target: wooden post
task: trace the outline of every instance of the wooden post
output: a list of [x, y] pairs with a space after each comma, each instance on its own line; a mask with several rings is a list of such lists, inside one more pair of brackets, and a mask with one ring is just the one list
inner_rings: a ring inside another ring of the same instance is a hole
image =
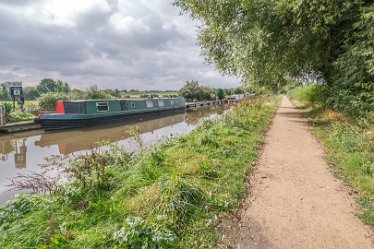
[[6, 113], [5, 106], [2, 104], [0, 104], [0, 124], [1, 126], [6, 124]]

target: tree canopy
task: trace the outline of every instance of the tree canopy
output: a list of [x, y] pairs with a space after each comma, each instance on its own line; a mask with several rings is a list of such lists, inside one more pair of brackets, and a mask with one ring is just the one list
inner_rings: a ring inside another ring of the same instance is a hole
[[281, 87], [289, 82], [296, 80], [306, 82], [312, 80], [326, 86], [322, 93], [326, 95], [326, 103], [341, 110], [347, 111], [354, 115], [362, 115], [374, 110], [374, 2], [370, 0], [291, 0], [284, 1], [274, 0], [206, 0], [202, 1], [190, 0], [175, 0], [174, 4], [181, 8], [184, 13], [189, 13], [192, 18], [199, 20], [202, 24], [199, 30], [199, 42], [202, 48], [202, 53], [208, 62], [213, 63], [221, 73], [241, 77], [242, 84], [254, 88], [266, 87], [272, 89]]
[[[317, 77], [321, 80], [330, 83], [335, 81], [335, 75], [342, 68], [335, 64], [349, 53], [353, 46], [362, 53], [370, 47], [372, 53], [373, 39], [369, 42], [367, 38], [373, 38], [373, 1], [353, 0], [342, 1], [338, 0], [291, 0], [287, 1], [269, 0], [265, 1], [249, 0], [207, 0], [203, 1], [187, 0], [176, 0], [175, 4], [181, 7], [183, 11], [190, 13], [193, 18], [200, 20], [203, 24], [199, 32], [199, 41], [203, 50], [203, 54], [209, 62], [214, 62], [221, 72], [242, 77], [243, 83], [261, 85], [282, 83], [290, 78]], [[373, 74], [373, 56], [368, 64]], [[369, 68], [361, 68], [365, 71]]]
[[187, 81], [185, 85], [179, 90], [179, 95], [191, 101], [198, 100], [196, 101], [206, 100], [210, 100], [214, 94], [214, 90], [210, 88], [203, 86], [199, 85], [198, 81], [192, 80], [191, 81]]
[[46, 78], [42, 80], [41, 81], [36, 87], [39, 94], [51, 92], [66, 93], [70, 92], [70, 88], [69, 84], [60, 80], [55, 81], [54, 79]]

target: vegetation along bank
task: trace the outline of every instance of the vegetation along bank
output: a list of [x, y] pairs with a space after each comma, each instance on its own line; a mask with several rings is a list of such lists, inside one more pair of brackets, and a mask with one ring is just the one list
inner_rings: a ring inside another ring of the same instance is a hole
[[[353, 107], [348, 105], [345, 109], [337, 108], [333, 109], [327, 104], [326, 97], [320, 93], [323, 86], [315, 85], [299, 86], [290, 91], [290, 95], [296, 105], [303, 109], [306, 115], [311, 121], [313, 125], [313, 130], [316, 136], [323, 144], [327, 154], [326, 159], [333, 168], [335, 176], [346, 181], [351, 186], [350, 194], [357, 195], [357, 201], [362, 207], [358, 215], [364, 223], [374, 226], [374, 136], [373, 109], [369, 110], [361, 106], [356, 107], [356, 110], [361, 110], [363, 115], [345, 111]], [[356, 104], [352, 100], [352, 105]], [[363, 110], [368, 110], [366, 113]]]
[[[245, 182], [246, 176], [256, 156], [256, 152], [263, 141], [263, 135], [270, 123], [279, 103], [279, 97], [273, 98], [261, 98], [243, 101], [219, 119], [207, 121], [191, 133], [183, 137], [172, 139], [136, 154], [131, 154], [113, 145], [108, 152], [93, 151], [86, 155], [72, 159], [69, 163], [56, 166], [69, 175], [69, 181], [62, 184], [59, 179], [49, 179], [34, 177], [34, 190], [45, 191], [50, 194], [35, 196], [22, 195], [0, 210], [0, 248], [188, 248], [210, 248], [214, 246], [218, 235], [218, 224], [234, 210], [238, 208], [241, 199], [246, 193]], [[141, 141], [134, 130], [134, 139], [141, 145]]]

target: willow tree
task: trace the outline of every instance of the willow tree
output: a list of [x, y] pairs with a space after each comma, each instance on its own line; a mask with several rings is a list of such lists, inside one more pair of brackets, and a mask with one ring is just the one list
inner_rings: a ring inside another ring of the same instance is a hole
[[269, 85], [282, 82], [289, 78], [314, 77], [329, 84], [334, 82], [337, 69], [335, 65], [339, 57], [346, 52], [346, 46], [353, 43], [352, 34], [356, 31], [353, 24], [359, 21], [364, 8], [372, 8], [372, 1], [349, 0], [351, 1], [333, 0], [289, 0], [285, 1], [273, 0], [176, 0], [175, 4], [181, 7], [184, 12], [190, 14], [192, 18], [200, 20], [202, 25], [199, 31], [199, 42], [202, 47], [203, 54], [208, 61], [214, 63], [221, 73], [240, 76], [245, 84]]

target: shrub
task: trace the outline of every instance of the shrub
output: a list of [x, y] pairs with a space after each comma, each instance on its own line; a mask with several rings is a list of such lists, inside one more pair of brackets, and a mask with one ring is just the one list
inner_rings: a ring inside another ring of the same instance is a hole
[[53, 111], [57, 108], [56, 107], [58, 100], [62, 100], [67, 99], [66, 96], [62, 95], [58, 93], [49, 92], [47, 93], [41, 94], [40, 97], [37, 98], [38, 105], [44, 110], [49, 111]]
[[11, 112], [13, 112], [14, 108], [12, 103], [10, 102], [4, 102], [0, 103], [5, 107], [5, 112], [6, 116], [10, 115]]
[[364, 124], [368, 122], [374, 122], [374, 84], [356, 83], [358, 84], [334, 86], [329, 87], [326, 85], [318, 85], [314, 84], [297, 87], [288, 92], [292, 98], [308, 102], [314, 105], [318, 105], [323, 108], [328, 107], [348, 115]]
[[13, 112], [7, 115], [8, 121], [11, 122], [17, 122], [33, 120], [35, 117], [36, 116], [30, 113], [24, 113], [20, 111], [16, 111], [18, 112]]

